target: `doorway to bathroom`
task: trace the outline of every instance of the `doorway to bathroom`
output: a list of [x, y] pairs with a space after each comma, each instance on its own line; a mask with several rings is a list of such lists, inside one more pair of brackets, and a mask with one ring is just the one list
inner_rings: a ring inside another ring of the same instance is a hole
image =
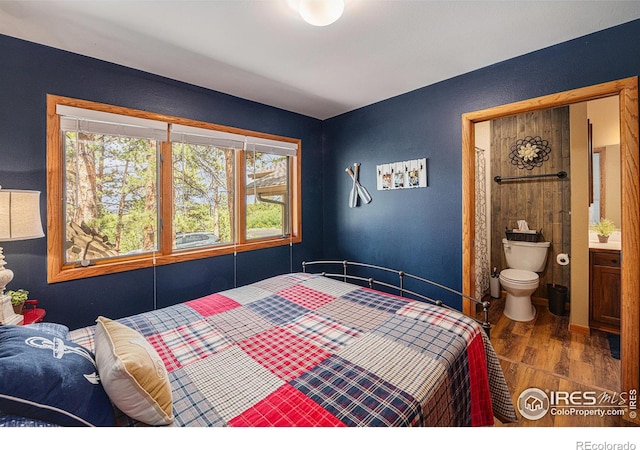
[[[485, 174], [476, 173], [478, 189], [486, 189], [486, 217], [476, 219], [477, 224], [484, 220], [487, 225], [487, 259], [491, 269], [496, 268], [498, 273], [507, 267], [502, 239], [531, 242], [549, 242], [544, 270], [538, 273], [539, 281], [537, 289], [532, 295], [532, 299], [549, 299], [549, 290], [559, 286], [569, 287], [570, 283], [570, 265], [556, 263], [556, 255], [571, 253], [571, 205], [572, 185], [570, 176], [571, 167], [570, 110], [567, 106], [514, 115], [475, 124], [475, 144], [477, 156], [485, 158]], [[489, 277], [489, 268], [483, 269], [477, 271]]]
[[[640, 203], [638, 133], [637, 77], [611, 82], [469, 113], [462, 115], [463, 155], [462, 189], [463, 193], [463, 266], [465, 270], [463, 280], [463, 292], [474, 295], [477, 273], [475, 247], [476, 213], [476, 155], [475, 124], [496, 119], [530, 112], [575, 105], [580, 103], [615, 95], [619, 102], [621, 181], [621, 250], [624, 257], [620, 268], [621, 290], [621, 389], [625, 392], [638, 387], [640, 380], [637, 358], [640, 353], [638, 338], [640, 311], [640, 300], [637, 295], [639, 284], [638, 276], [640, 265], [640, 229], [635, 225], [640, 215]], [[577, 227], [571, 226], [571, 270], [577, 271], [573, 256], [582, 251], [588, 254], [589, 232], [582, 230], [577, 236]], [[587, 170], [579, 171], [573, 170], [569, 178], [572, 184], [572, 203], [576, 201], [574, 181], [588, 185], [589, 177]], [[572, 204], [570, 212], [572, 221], [577, 214], [585, 214], [584, 222], [588, 224], [588, 203], [583, 203], [579, 209]], [[569, 331], [573, 334], [588, 333], [588, 326], [569, 324]], [[463, 302], [463, 311], [472, 313], [471, 302]], [[576, 284], [589, 285], [584, 278], [580, 283], [572, 283], [575, 297]], [[570, 163], [575, 170], [576, 161], [573, 157]], [[585, 154], [585, 168], [587, 159]]]
[[[532, 295], [533, 303], [542, 304], [557, 315], [571, 314], [570, 329], [587, 334], [593, 322], [592, 288], [583, 280], [589, 280], [592, 269], [590, 262], [596, 252], [621, 252], [620, 120], [618, 96], [610, 96], [565, 106], [536, 111], [475, 123], [476, 183], [476, 234], [485, 233], [486, 247], [476, 246], [476, 297], [484, 294], [489, 280], [478, 280], [507, 268], [503, 243], [504, 238], [550, 243], [546, 266], [539, 274], [538, 288]], [[590, 225], [603, 219], [610, 220], [614, 228], [606, 244], [600, 243], [596, 231], [590, 231]], [[613, 281], [615, 269], [607, 269], [607, 281]], [[522, 156], [528, 148], [533, 156], [527, 159]], [[619, 304], [606, 314], [619, 313]], [[611, 286], [609, 297], [620, 290]]]

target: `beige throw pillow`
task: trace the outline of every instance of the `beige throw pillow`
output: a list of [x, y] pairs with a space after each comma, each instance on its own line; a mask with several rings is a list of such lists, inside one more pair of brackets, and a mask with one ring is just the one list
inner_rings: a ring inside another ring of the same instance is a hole
[[130, 417], [150, 425], [167, 425], [173, 423], [172, 398], [171, 388], [166, 369], [158, 353], [140, 333], [116, 321], [100, 316], [97, 320], [95, 339], [95, 353], [98, 372], [104, 389], [115, 406]]

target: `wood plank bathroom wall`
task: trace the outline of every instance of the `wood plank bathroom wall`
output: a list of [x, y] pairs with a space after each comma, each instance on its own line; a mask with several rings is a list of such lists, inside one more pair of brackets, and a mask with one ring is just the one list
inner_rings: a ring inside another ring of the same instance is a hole
[[[570, 253], [570, 204], [571, 194], [569, 178], [560, 179], [554, 177], [525, 180], [504, 181], [500, 184], [491, 181], [491, 267], [497, 267], [499, 271], [507, 267], [501, 240], [506, 237], [505, 228], [516, 229], [518, 220], [526, 220], [530, 229], [542, 230], [543, 240], [551, 242], [547, 263], [544, 272], [540, 274], [540, 286], [533, 296], [547, 298], [547, 283], [554, 283], [569, 287], [570, 275], [570, 266], [561, 266], [556, 263], [556, 253]], [[495, 176], [507, 177], [556, 173], [560, 171], [570, 172], [570, 142], [569, 107], [551, 109], [527, 113], [491, 121], [491, 152], [490, 174], [492, 181]], [[520, 169], [510, 162], [509, 155], [511, 148], [518, 139], [523, 139], [528, 136], [537, 137], [547, 140], [551, 149], [548, 160], [543, 162], [542, 166], [531, 169]]]

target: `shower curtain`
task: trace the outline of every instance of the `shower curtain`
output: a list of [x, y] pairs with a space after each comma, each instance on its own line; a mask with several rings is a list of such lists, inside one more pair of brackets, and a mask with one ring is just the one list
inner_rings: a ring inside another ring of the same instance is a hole
[[487, 204], [486, 197], [486, 173], [484, 149], [476, 147], [475, 204], [476, 202], [475, 215], [475, 265], [476, 269], [475, 276], [475, 297], [481, 300], [483, 296], [489, 289], [490, 270], [488, 258], [488, 253], [486, 213]]

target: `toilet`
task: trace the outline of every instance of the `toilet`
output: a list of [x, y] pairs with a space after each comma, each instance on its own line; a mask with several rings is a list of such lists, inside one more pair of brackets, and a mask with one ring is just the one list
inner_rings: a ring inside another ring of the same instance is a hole
[[532, 242], [508, 240], [504, 237], [502, 241], [508, 269], [501, 270], [499, 278], [501, 284], [506, 293], [504, 315], [512, 320], [525, 322], [532, 320], [535, 316], [535, 308], [531, 302], [531, 296], [539, 286], [539, 278], [538, 273], [544, 271], [550, 242]]

